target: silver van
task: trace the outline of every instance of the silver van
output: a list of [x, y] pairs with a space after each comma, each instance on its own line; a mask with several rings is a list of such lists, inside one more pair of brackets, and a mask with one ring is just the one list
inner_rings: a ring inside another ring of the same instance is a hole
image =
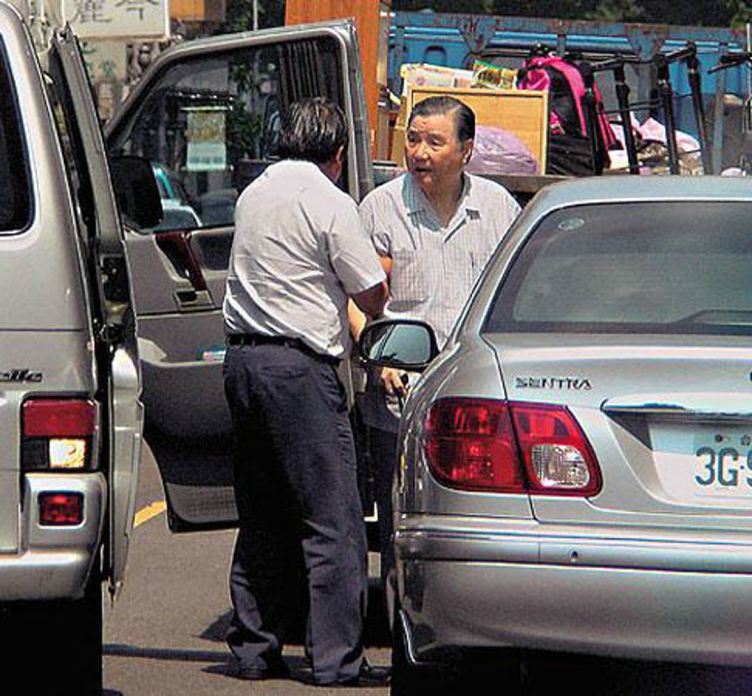
[[[68, 32], [55, 36], [41, 66], [19, 13], [0, 2], [0, 334], [0, 619], [9, 665], [18, 657], [33, 655], [31, 669], [24, 672], [24, 682], [60, 678], [55, 666], [63, 666], [77, 693], [98, 693], [101, 683], [101, 633], [103, 580], [115, 592], [123, 577], [131, 531], [143, 416], [133, 303], [126, 249], [100, 130], [77, 43]], [[121, 189], [125, 195], [134, 185], [145, 192], [141, 208], [131, 213], [147, 225], [160, 218], [161, 210], [149, 164], [132, 161], [112, 165], [122, 170]]]
[[190, 42], [162, 54], [102, 135], [77, 39], [67, 30], [56, 33], [43, 57], [37, 55], [19, 13], [0, 1], [0, 320], [0, 427], [4, 446], [0, 458], [0, 628], [33, 664], [25, 673], [54, 680], [59, 664], [80, 694], [101, 689], [101, 605], [103, 580], [114, 594], [123, 578], [132, 523], [142, 428], [163, 477], [173, 532], [233, 526], [236, 522], [229, 449], [231, 426], [222, 389], [221, 368], [224, 346], [221, 308], [233, 231], [233, 203], [239, 192], [273, 160], [281, 113], [291, 101], [322, 94], [340, 103], [349, 118], [350, 141], [343, 187], [358, 201], [374, 184], [355, 26], [348, 22], [282, 28]]

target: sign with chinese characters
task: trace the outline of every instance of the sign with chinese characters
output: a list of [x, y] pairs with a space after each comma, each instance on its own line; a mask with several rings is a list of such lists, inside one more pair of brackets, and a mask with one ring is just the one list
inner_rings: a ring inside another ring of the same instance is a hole
[[125, 37], [134, 38], [165, 38], [169, 36], [169, 15], [168, 0], [62, 0], [63, 17], [71, 26], [80, 39], [95, 39]]

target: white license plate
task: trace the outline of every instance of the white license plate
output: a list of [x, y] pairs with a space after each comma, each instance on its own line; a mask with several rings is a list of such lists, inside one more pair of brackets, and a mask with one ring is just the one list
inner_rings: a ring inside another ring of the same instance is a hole
[[693, 486], [697, 495], [737, 497], [752, 497], [752, 433], [735, 431], [734, 434], [721, 432], [699, 435], [694, 438], [694, 459]]

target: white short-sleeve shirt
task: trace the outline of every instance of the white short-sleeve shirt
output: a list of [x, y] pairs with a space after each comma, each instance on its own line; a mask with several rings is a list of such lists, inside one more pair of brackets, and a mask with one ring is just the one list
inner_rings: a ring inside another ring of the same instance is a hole
[[315, 163], [286, 160], [272, 165], [242, 192], [235, 209], [235, 232], [223, 308], [227, 333], [254, 333], [300, 339], [318, 353], [342, 358], [349, 346], [347, 297], [366, 290], [385, 280], [385, 276], [373, 247], [361, 227], [355, 202], [328, 179]]
[[380, 255], [391, 257], [390, 297], [385, 310], [385, 316], [422, 319], [434, 327], [439, 345], [443, 346], [474, 285], [497, 245], [519, 213], [521, 207], [504, 187], [481, 177], [463, 174], [463, 189], [457, 211], [446, 227], [441, 223], [429, 202], [410, 174], [405, 174], [375, 189], [361, 202], [360, 213], [363, 226]]

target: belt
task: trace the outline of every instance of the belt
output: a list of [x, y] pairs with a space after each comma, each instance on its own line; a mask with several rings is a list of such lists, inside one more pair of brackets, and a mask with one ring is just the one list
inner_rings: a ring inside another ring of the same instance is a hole
[[321, 354], [316, 351], [305, 343], [300, 339], [283, 336], [279, 336], [260, 334], [245, 334], [233, 333], [226, 336], [228, 346], [246, 346], [269, 345], [276, 345], [285, 346], [297, 349], [319, 360], [336, 366], [340, 363], [340, 359], [332, 356]]

